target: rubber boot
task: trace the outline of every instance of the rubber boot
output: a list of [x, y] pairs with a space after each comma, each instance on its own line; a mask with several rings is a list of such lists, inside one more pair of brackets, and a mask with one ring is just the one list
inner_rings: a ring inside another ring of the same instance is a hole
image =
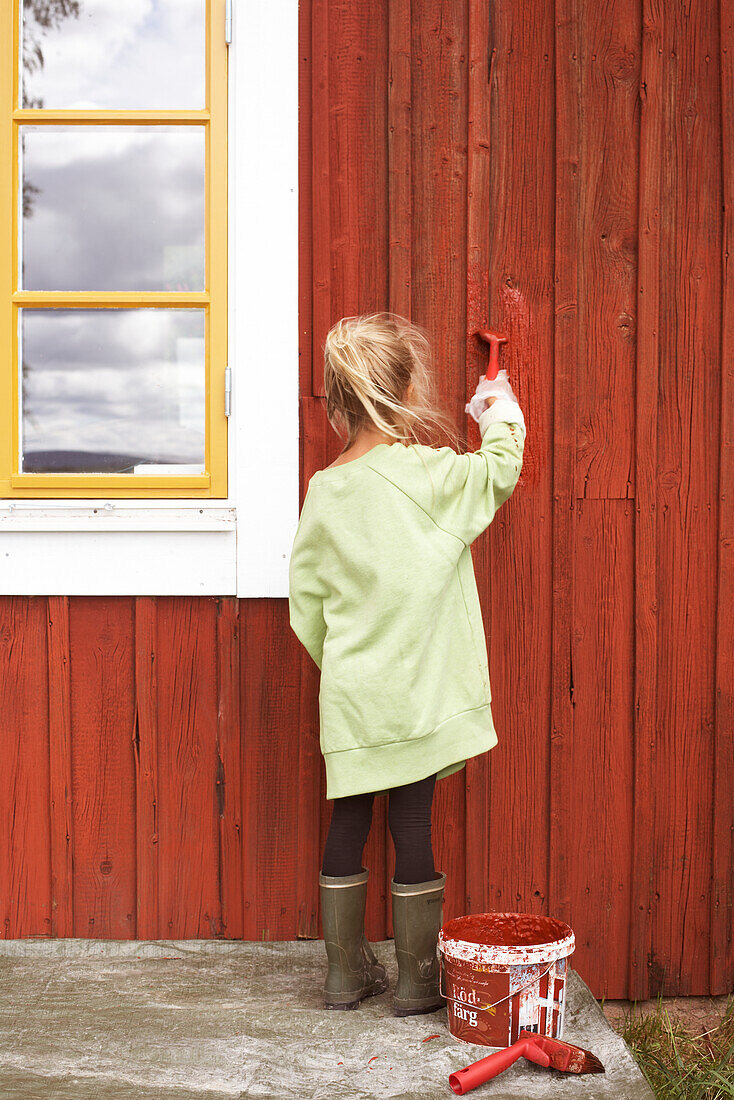
[[445, 873], [438, 873], [433, 880], [414, 884], [400, 884], [391, 879], [392, 914], [395, 950], [398, 963], [399, 975], [394, 997], [394, 1016], [404, 1016], [428, 1013], [446, 1006], [446, 998], [441, 995], [439, 987], [439, 963], [437, 951], [438, 934], [443, 922], [443, 897], [446, 878]]
[[364, 920], [366, 904], [368, 869], [364, 868], [356, 875], [336, 877], [319, 874], [321, 909], [324, 939], [328, 960], [328, 970], [324, 988], [324, 1007], [328, 1009], [355, 1009], [365, 997], [381, 994], [389, 987], [385, 968], [377, 959], [364, 934]]

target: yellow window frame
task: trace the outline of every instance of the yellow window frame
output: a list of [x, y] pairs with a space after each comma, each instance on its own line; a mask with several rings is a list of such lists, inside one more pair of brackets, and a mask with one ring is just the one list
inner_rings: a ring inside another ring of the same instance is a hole
[[[227, 497], [227, 418], [225, 414], [225, 370], [227, 363], [227, 125], [228, 56], [224, 34], [226, 0], [206, 0], [206, 109], [198, 110], [151, 111], [23, 109], [18, 106], [20, 22], [21, 0], [5, 0], [0, 6], [0, 104], [2, 111], [0, 138], [0, 188], [3, 216], [0, 220], [0, 329], [3, 369], [0, 373], [0, 404], [6, 420], [0, 433], [0, 496], [4, 498], [157, 497]], [[205, 129], [205, 290], [200, 292], [99, 292], [20, 291], [17, 286], [18, 198], [18, 142], [20, 125], [85, 124], [161, 124], [202, 125]], [[206, 427], [205, 474], [185, 477], [161, 477], [113, 474], [23, 473], [18, 470], [19, 443], [18, 344], [18, 309], [28, 307], [110, 308], [109, 307], [194, 307], [205, 311]]]

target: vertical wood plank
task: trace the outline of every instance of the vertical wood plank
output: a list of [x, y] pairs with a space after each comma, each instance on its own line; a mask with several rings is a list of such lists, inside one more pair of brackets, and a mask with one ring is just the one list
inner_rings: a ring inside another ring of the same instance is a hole
[[650, 993], [647, 968], [653, 898], [652, 868], [655, 797], [654, 772], [656, 731], [658, 624], [657, 525], [657, 451], [660, 338], [660, 286], [664, 86], [663, 39], [663, 6], [660, 0], [643, 0], [641, 45], [638, 281], [637, 288], [637, 370], [635, 400], [635, 484], [636, 488], [634, 661], [635, 665], [633, 817], [628, 998], [645, 999]]
[[223, 936], [219, 870], [217, 711], [216, 601], [209, 597], [159, 597], [157, 601], [157, 631], [159, 644], [156, 651], [159, 754], [158, 836], [159, 840], [159, 935], [164, 938], [210, 938]]
[[298, 218], [299, 372], [299, 393], [305, 395], [313, 394], [313, 373], [314, 353], [313, 344], [314, 322], [313, 308], [314, 294], [314, 192], [313, 185], [314, 159], [312, 127], [313, 121], [313, 21], [312, 0], [300, 0], [298, 7], [298, 37], [299, 41], [298, 96]]
[[311, 51], [312, 61], [311, 106], [312, 162], [312, 258], [313, 272], [312, 323], [312, 394], [323, 394], [323, 343], [332, 323], [331, 258], [331, 170], [329, 65], [330, 43], [329, 31], [330, 17], [330, 0], [312, 0], [312, 28]]
[[640, 34], [640, 0], [614, 0], [607, 4], [583, 3], [579, 8], [581, 52], [580, 172], [579, 291], [579, 367], [577, 385], [577, 460], [574, 472], [576, 497], [622, 498], [634, 496], [634, 404], [629, 398], [635, 387], [635, 347]]
[[411, 0], [390, 0], [388, 7], [388, 98], [387, 113], [388, 151], [389, 310], [410, 319], [412, 307], [411, 293], [412, 283], [412, 138], [411, 115], [412, 104], [411, 89], [412, 58], [411, 51]]
[[158, 739], [157, 632], [157, 603], [155, 597], [136, 597], [135, 604], [134, 641], [135, 657], [135, 717], [133, 737], [135, 768], [136, 814], [137, 913], [136, 939], [156, 939], [164, 935], [160, 928], [159, 893], [159, 840], [160, 784]]
[[221, 597], [217, 602], [216, 639], [217, 643], [217, 753], [218, 873], [223, 938], [241, 938], [243, 925], [242, 828], [242, 786], [240, 744], [240, 706], [239, 611], [238, 601], [232, 597]]
[[335, 312], [332, 323], [340, 316], [374, 311], [386, 305], [389, 267], [387, 193], [387, 110], [388, 0], [373, 0], [368, 9], [347, 0], [330, 0], [332, 47], [329, 59], [329, 113], [330, 119], [332, 308]]
[[551, 739], [549, 771], [550, 793], [549, 835], [549, 892], [550, 912], [573, 925], [573, 881], [578, 872], [571, 853], [557, 842], [570, 815], [574, 814], [573, 751], [575, 733], [574, 672], [571, 658], [575, 587], [574, 532], [576, 519], [574, 481], [577, 382], [579, 362], [579, 295], [578, 274], [580, 191], [579, 155], [580, 143], [580, 51], [579, 0], [555, 0], [556, 111], [556, 209], [553, 486], [553, 585]]
[[577, 943], [572, 965], [599, 997], [625, 988], [627, 978], [630, 899], [633, 752], [632, 727], [634, 672], [633, 666], [634, 508], [632, 501], [590, 499], [578, 502], [574, 550], [576, 581], [572, 648], [574, 719], [575, 735], [570, 745], [565, 788], [570, 797], [561, 827], [552, 837], [552, 843], [567, 852], [575, 870], [569, 878], [570, 910]]
[[52, 935], [51, 856], [49, 829], [49, 760], [46, 613], [46, 599], [41, 597], [5, 597], [0, 597], [0, 702], [3, 718], [3, 750], [0, 789], [0, 916], [3, 938]]
[[731, 158], [734, 145], [734, 3], [730, 0], [720, 0], [720, 72], [723, 204], [722, 247], [721, 412], [719, 487], [717, 636], [716, 643], [716, 698], [714, 760], [713, 877], [709, 992], [713, 995], [729, 993], [734, 987], [734, 801], [734, 617], [731, 612], [734, 607], [734, 272], [734, 165]]
[[240, 717], [242, 768], [242, 849], [244, 890], [243, 911], [243, 938], [249, 941], [264, 939], [259, 926], [259, 889], [258, 868], [260, 856], [259, 839], [259, 824], [260, 802], [258, 797], [260, 736], [258, 679], [258, 668], [249, 655], [259, 653], [261, 640], [258, 636], [254, 615], [258, 605], [252, 600], [239, 600], [240, 630], [239, 634], [241, 675], [240, 680]]
[[720, 437], [721, 181], [720, 108], [716, 61], [719, 51], [718, 22], [712, 5], [684, 7], [665, 7], [664, 56], [669, 57], [664, 139], [662, 265], [658, 437], [658, 684], [655, 759], [656, 824], [653, 855], [655, 902], [652, 915], [651, 994], [705, 993], [708, 987], [710, 918], [715, 665], [714, 656], [716, 589], [716, 501]]
[[69, 641], [71, 656], [71, 703], [73, 804], [74, 936], [131, 940], [136, 934], [135, 805], [135, 768], [131, 732], [134, 728], [135, 701], [134, 696], [133, 601], [127, 597], [75, 597], [69, 601]]
[[298, 878], [298, 804], [300, 796], [299, 757], [300, 672], [295, 648], [290, 639], [287, 600], [250, 599], [241, 602], [241, 659], [244, 668], [242, 704], [243, 752], [243, 815], [244, 829], [245, 933], [247, 938], [267, 941], [292, 938], [297, 925], [297, 900], [294, 887]]
[[69, 937], [74, 935], [73, 902], [73, 877], [72, 842], [73, 832], [71, 742], [71, 704], [69, 622], [69, 598], [62, 596], [47, 597], [49, 769], [49, 795], [51, 862], [51, 935], [57, 937]]

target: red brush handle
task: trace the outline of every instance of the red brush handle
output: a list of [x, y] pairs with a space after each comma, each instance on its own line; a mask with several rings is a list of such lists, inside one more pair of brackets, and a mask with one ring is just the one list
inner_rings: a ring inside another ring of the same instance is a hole
[[493, 381], [496, 377], [499, 369], [499, 346], [508, 342], [508, 338], [499, 335], [490, 330], [477, 330], [475, 334], [481, 339], [490, 345], [490, 353], [488, 367], [483, 377]]
[[453, 1073], [449, 1077], [449, 1085], [456, 1094], [461, 1095], [496, 1076], [523, 1056], [546, 1068], [550, 1063], [550, 1056], [539, 1050], [531, 1039], [521, 1039], [506, 1048], [496, 1052], [481, 1060]]

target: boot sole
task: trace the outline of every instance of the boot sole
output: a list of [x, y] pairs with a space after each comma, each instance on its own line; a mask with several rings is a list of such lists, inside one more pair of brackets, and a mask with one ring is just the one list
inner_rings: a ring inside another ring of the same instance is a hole
[[446, 1001], [441, 1001], [430, 1006], [423, 1007], [403, 1008], [398, 1006], [394, 1006], [393, 1014], [398, 1017], [403, 1017], [407, 1016], [432, 1013], [446, 1007]]
[[335, 1010], [349, 1010], [357, 1008], [361, 1001], [369, 997], [380, 995], [388, 990], [390, 981], [386, 978], [381, 980], [375, 987], [352, 1001], [335, 1003], [324, 1001], [324, 1008]]

